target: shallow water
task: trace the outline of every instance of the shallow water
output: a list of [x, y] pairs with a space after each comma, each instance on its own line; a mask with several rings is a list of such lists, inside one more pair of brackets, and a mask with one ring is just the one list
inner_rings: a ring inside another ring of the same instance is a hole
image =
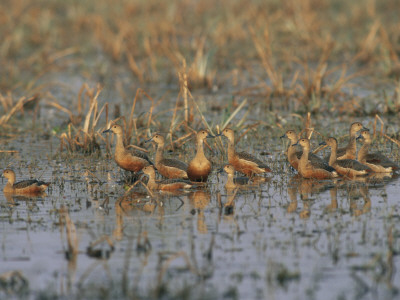
[[[152, 199], [139, 186], [126, 193], [121, 180], [124, 176], [113, 161], [102, 157], [77, 155], [69, 158], [57, 155], [58, 139], [25, 136], [10, 141], [8, 146], [20, 150], [19, 154], [2, 156], [2, 165], [11, 164], [17, 174], [17, 180], [34, 175], [52, 183], [47, 195], [39, 198], [12, 198], [0, 195], [1, 256], [0, 273], [19, 270], [30, 287], [1, 284], [0, 297], [15, 297], [64, 296], [75, 298], [121, 297], [202, 299], [207, 298], [231, 298], [254, 299], [260, 298], [321, 299], [390, 299], [398, 295], [399, 267], [398, 251], [400, 246], [398, 221], [400, 217], [398, 204], [399, 178], [363, 178], [353, 181], [336, 180], [316, 181], [300, 179], [288, 166], [282, 154], [283, 145], [278, 141], [270, 146], [270, 156], [263, 156], [275, 170], [265, 182], [239, 190], [234, 197], [234, 209], [228, 210], [222, 206], [233, 196], [223, 188], [227, 175], [217, 173], [215, 168], [208, 187], [177, 195], [156, 193]], [[66, 205], [78, 232], [80, 252], [74, 260], [66, 260], [67, 241], [65, 229], [60, 227], [59, 208]], [[104, 241], [92, 247], [100, 251], [102, 258], [88, 256], [87, 251], [90, 243], [107, 236], [112, 246]], [[262, 139], [251, 149], [262, 149]], [[144, 242], [146, 235], [149, 243]]]

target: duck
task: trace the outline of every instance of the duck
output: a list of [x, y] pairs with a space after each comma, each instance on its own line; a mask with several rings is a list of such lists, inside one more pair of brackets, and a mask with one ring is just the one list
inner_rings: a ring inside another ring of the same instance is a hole
[[[367, 129], [359, 122], [354, 122], [350, 125], [349, 132], [349, 141], [346, 147], [338, 148], [337, 153], [337, 160], [348, 159], [356, 160], [356, 154], [357, 150], [356, 147], [356, 143], [357, 133], [362, 130], [363, 130]], [[327, 161], [331, 158], [328, 156], [324, 158]]]
[[328, 171], [324, 169], [316, 167], [311, 164], [309, 160], [310, 145], [310, 141], [305, 138], [301, 138], [303, 139], [299, 139], [297, 143], [292, 146], [300, 145], [302, 147], [303, 151], [302, 155], [299, 162], [298, 169], [299, 173], [303, 178], [326, 179], [331, 179], [339, 176], [336, 171]]
[[116, 134], [116, 144], [114, 158], [118, 166], [125, 170], [133, 172], [138, 172], [142, 170], [146, 166], [153, 164], [145, 152], [135, 149], [128, 149], [124, 146], [123, 137], [123, 130], [121, 126], [117, 124], [114, 124], [108, 129], [102, 132], [104, 133], [108, 133], [110, 132]]
[[156, 183], [155, 177], [156, 177], [155, 173], [155, 169], [153, 165], [148, 165], [150, 166], [147, 166], [142, 169], [143, 173], [147, 175], [149, 179], [147, 185], [147, 187], [151, 190], [172, 191], [174, 190], [189, 189], [193, 187], [193, 184], [188, 180], [179, 179], [177, 178], [173, 179], [169, 179], [158, 181]]
[[44, 193], [45, 191], [51, 183], [42, 181], [39, 181], [35, 179], [25, 180], [16, 182], [16, 177], [15, 172], [11, 169], [5, 169], [2, 176], [9, 180], [8, 181], [5, 186], [3, 190], [4, 194], [27, 195], [31, 195]]
[[[283, 135], [279, 138], [288, 138], [290, 141], [290, 143], [287, 150], [287, 157], [290, 165], [296, 170], [298, 170], [298, 168], [299, 162], [303, 152], [302, 150], [298, 150], [297, 151], [296, 146], [292, 146], [297, 143], [298, 139], [298, 135], [296, 134], [295, 130], [287, 130], [284, 135]], [[334, 168], [333, 168], [324, 160], [318, 156], [310, 152], [308, 158], [310, 162], [313, 166], [317, 168], [324, 169], [330, 172], [334, 171]]]
[[152, 141], [156, 143], [157, 147], [155, 161], [155, 166], [160, 174], [165, 177], [171, 179], [189, 179], [187, 172], [188, 170], [188, 165], [184, 162], [177, 159], [169, 158], [164, 158], [163, 154], [165, 143], [165, 138], [160, 133], [156, 133], [148, 140], [146, 142]]
[[234, 132], [231, 128], [226, 128], [220, 133], [215, 136], [225, 136], [228, 140], [228, 158], [229, 164], [233, 166], [235, 170], [246, 175], [250, 177], [272, 171], [264, 162], [250, 154], [246, 152], [236, 152], [235, 147], [235, 141]]
[[366, 175], [373, 171], [369, 167], [356, 160], [350, 159], [345, 159], [337, 160], [337, 153], [338, 143], [335, 137], [330, 137], [325, 141], [319, 144], [322, 145], [326, 145], [331, 148], [331, 152], [329, 161], [329, 165], [335, 169], [338, 174], [351, 178], [358, 176]]
[[187, 172], [188, 177], [191, 181], [200, 182], [206, 182], [211, 171], [212, 165], [210, 161], [207, 158], [204, 153], [204, 149], [203, 145], [206, 138], [216, 138], [206, 130], [199, 130], [196, 135], [197, 147], [197, 151], [195, 157], [190, 161], [188, 165]]
[[369, 130], [362, 130], [357, 138], [358, 140], [362, 140], [363, 144], [358, 153], [358, 160], [362, 163], [368, 166], [373, 172], [380, 173], [389, 173], [399, 169], [399, 166], [391, 160], [381, 153], [368, 153], [371, 143], [372, 145], [372, 140], [370, 135]]

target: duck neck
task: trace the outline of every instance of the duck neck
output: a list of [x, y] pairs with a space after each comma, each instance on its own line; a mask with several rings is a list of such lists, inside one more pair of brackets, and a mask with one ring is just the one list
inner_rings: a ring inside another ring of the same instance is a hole
[[366, 141], [364, 141], [364, 142], [358, 153], [358, 160], [361, 162], [365, 162], [366, 160], [366, 156], [367, 156], [370, 145], [370, 142]]
[[7, 185], [13, 186], [16, 180], [16, 177], [14, 173], [13, 173], [8, 177], [7, 178], [8, 180]]
[[329, 160], [329, 165], [332, 166], [336, 162], [337, 158], [337, 143], [336, 145], [332, 145], [331, 148], [331, 152]]
[[155, 172], [150, 172], [150, 174], [148, 174], [148, 181], [147, 186], [151, 189], [155, 189], [157, 187], [157, 183], [155, 181]]
[[235, 155], [235, 151], [234, 142], [229, 140], [228, 143], [228, 161], [231, 161]]
[[349, 142], [347, 147], [347, 151], [345, 151], [355, 156], [356, 150], [356, 139], [355, 134], [353, 134], [351, 133]]
[[198, 159], [202, 159], [205, 158], [203, 143], [203, 139], [198, 139], [197, 142], [197, 149], [196, 156], [194, 156]]
[[287, 154], [288, 158], [291, 158], [294, 154], [295, 156], [296, 150], [296, 146], [294, 146], [292, 145], [296, 143], [296, 141], [290, 140], [290, 143], [287, 150]]
[[116, 134], [116, 143], [115, 154], [117, 155], [118, 153], [122, 153], [125, 149], [124, 143], [123, 142], [123, 138], [122, 134]]
[[352, 132], [350, 129], [350, 134], [349, 145], [348, 143], [346, 152], [352, 154], [354, 156], [355, 156], [357, 151], [357, 147], [356, 142], [357, 144], [356, 137], [357, 132]]
[[228, 174], [226, 185], [228, 186], [232, 186], [236, 185], [234, 183], [234, 175], [232, 174]]
[[157, 164], [163, 159], [164, 143], [161, 143], [157, 144], [156, 156], [155, 157], [156, 164]]
[[303, 166], [305, 166], [307, 164], [309, 156], [309, 152], [310, 148], [306, 146], [304, 147], [303, 148], [303, 152], [299, 163]]

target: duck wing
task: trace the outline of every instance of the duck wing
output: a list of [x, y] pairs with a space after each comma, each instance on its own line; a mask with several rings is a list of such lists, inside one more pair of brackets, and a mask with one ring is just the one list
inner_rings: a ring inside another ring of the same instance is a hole
[[380, 165], [386, 168], [391, 167], [392, 167], [393, 170], [395, 170], [399, 169], [399, 166], [391, 160], [384, 155], [380, 153], [369, 153], [368, 155], [367, 153], [366, 160], [367, 162], [373, 164]]
[[161, 163], [167, 167], [176, 168], [186, 171], [187, 171], [188, 167], [189, 166], [185, 163], [179, 160], [175, 159], [163, 159]]
[[337, 160], [336, 162], [339, 166], [344, 168], [348, 168], [359, 171], [366, 171], [371, 169], [358, 161], [350, 159], [344, 159], [342, 160]]
[[147, 161], [150, 165], [154, 165], [153, 164], [150, 160], [147, 154], [144, 152], [137, 149], [131, 149], [130, 152], [132, 155]]
[[37, 184], [35, 185], [39, 186], [46, 183], [42, 182], [44, 181], [39, 181], [35, 179], [31, 179], [33, 180], [25, 180], [18, 182], [13, 185], [13, 188], [17, 189], [21, 189]]
[[165, 184], [181, 183], [192, 184], [189, 180], [182, 179], [178, 179], [176, 178], [174, 179], [168, 179], [162, 180], [158, 183]]
[[317, 168], [326, 170], [327, 171], [332, 172], [336, 170], [333, 167], [329, 166], [328, 162], [324, 160], [315, 154], [314, 154], [310, 152], [309, 156], [309, 160], [312, 165]]
[[236, 153], [239, 158], [256, 164], [260, 168], [270, 168], [264, 162], [252, 155], [246, 152], [238, 152], [240, 153]]

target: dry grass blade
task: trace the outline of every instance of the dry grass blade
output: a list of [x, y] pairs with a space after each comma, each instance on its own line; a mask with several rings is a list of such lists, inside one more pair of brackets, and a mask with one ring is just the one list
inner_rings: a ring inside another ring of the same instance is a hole
[[253, 42], [255, 46], [256, 51], [260, 58], [263, 66], [268, 76], [271, 81], [273, 88], [273, 92], [280, 95], [284, 94], [283, 76], [282, 76], [281, 72], [274, 68], [271, 58], [273, 57], [271, 47], [270, 35], [267, 27], [264, 31], [264, 38], [265, 46], [263, 46], [261, 39], [257, 37], [254, 27], [250, 27], [250, 31]]
[[223, 131], [232, 120], [239, 112], [247, 103], [247, 99], [244, 99], [231, 115], [229, 117], [221, 127], [221, 131], [222, 129]]
[[97, 99], [102, 89], [98, 84], [97, 90], [95, 95], [91, 100], [91, 105], [89, 110], [86, 116], [83, 128], [83, 132], [86, 133], [90, 132], [89, 131], [90, 121], [93, 114], [93, 120], [91, 129], [95, 127], [95, 120], [98, 119], [97, 110], [98, 103]]
[[125, 53], [127, 54], [128, 61], [129, 67], [133, 74], [138, 78], [141, 83], [144, 83], [145, 79], [144, 81], [143, 71], [141, 71], [136, 62], [133, 56], [130, 52]]
[[12, 106], [8, 113], [4, 115], [0, 118], [0, 126], [2, 126], [6, 124], [10, 119], [17, 111], [21, 111], [23, 110], [23, 106], [25, 102], [26, 97], [21, 97], [14, 106]]
[[373, 128], [373, 136], [375, 139], [376, 135], [376, 129], [378, 120], [381, 124], [380, 133], [380, 135], [384, 137], [393, 143], [400, 147], [400, 141], [393, 138], [384, 133], [384, 121], [378, 116], [380, 115], [375, 115], [374, 123]]
[[194, 104], [199, 114], [200, 114], [202, 123], [206, 126], [210, 133], [213, 134], [213, 131], [211, 127], [205, 118], [198, 105], [196, 101], [190, 92], [191, 91], [188, 91], [190, 98]]
[[376, 136], [376, 132], [377, 122], [378, 120], [381, 124], [380, 134], [382, 137], [384, 128], [384, 123], [382, 119], [376, 114], [374, 119], [373, 132], [373, 138], [377, 137]]

